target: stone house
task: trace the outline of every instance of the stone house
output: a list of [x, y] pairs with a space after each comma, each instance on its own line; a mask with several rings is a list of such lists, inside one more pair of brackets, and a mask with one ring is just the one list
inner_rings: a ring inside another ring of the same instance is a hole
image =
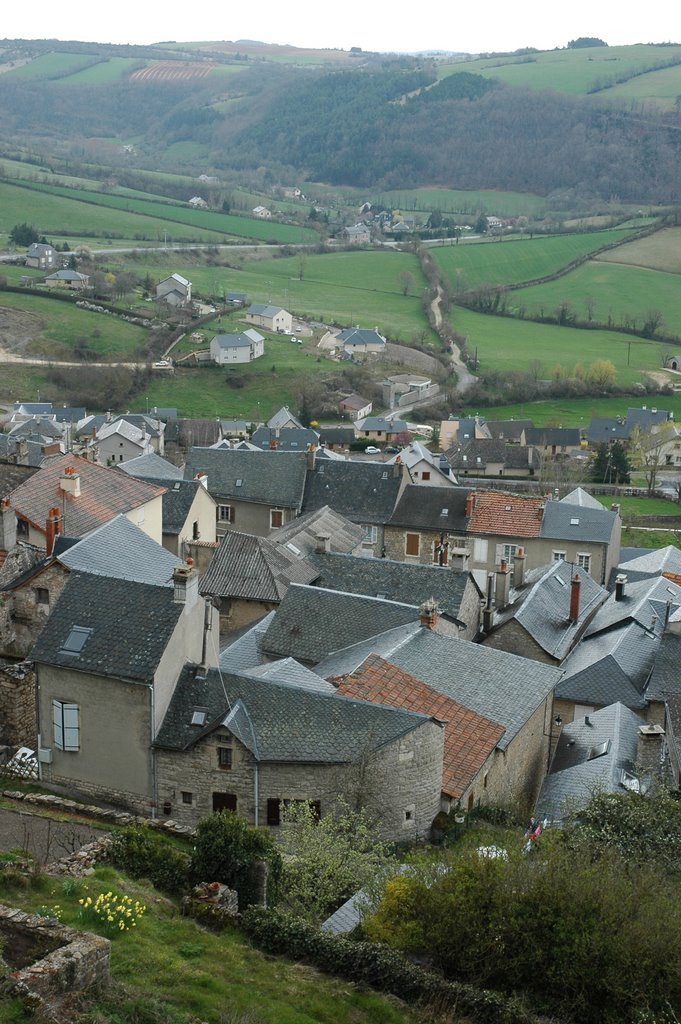
[[377, 416], [369, 416], [355, 422], [355, 432], [358, 439], [366, 439], [379, 441], [383, 443], [390, 443], [400, 435], [409, 435], [409, 428], [407, 422], [397, 419], [391, 420]]
[[458, 476], [526, 478], [535, 476], [541, 469], [541, 456], [533, 446], [520, 446], [493, 439], [473, 439], [455, 445], [445, 452], [446, 459], [453, 472]]
[[469, 543], [466, 536], [467, 528], [468, 491], [464, 488], [448, 486], [423, 486], [409, 483], [403, 490], [385, 527], [385, 554], [392, 559], [430, 565], [449, 565], [456, 568], [469, 569]]
[[443, 487], [456, 485], [457, 481], [448, 462], [441, 453], [433, 453], [425, 445], [418, 441], [412, 440], [407, 447], [402, 449], [398, 454], [387, 460], [387, 464], [393, 464], [399, 462], [406, 466], [413, 482], [422, 486]]
[[396, 841], [425, 838], [439, 809], [442, 781], [443, 725], [432, 717], [345, 698], [329, 691], [321, 679], [317, 690], [251, 677], [209, 671], [201, 675], [188, 666], [182, 674], [154, 745], [158, 776], [159, 801], [164, 813], [183, 824], [191, 824], [212, 811], [231, 809], [252, 824], [276, 829], [280, 822], [281, 805], [293, 800], [309, 800], [321, 816], [332, 812], [339, 797], [366, 807], [376, 820], [385, 839]]
[[194, 447], [188, 453], [185, 469], [185, 479], [196, 479], [199, 474], [217, 506], [217, 537], [230, 530], [236, 530], [264, 537], [296, 517], [302, 506], [308, 457], [305, 453], [272, 451], [199, 448]]
[[63, 288], [73, 290], [82, 291], [88, 288], [90, 280], [89, 275], [83, 274], [77, 271], [70, 269], [62, 269], [46, 277], [44, 282], [47, 287]]
[[36, 268], [43, 270], [52, 270], [58, 266], [58, 255], [55, 249], [50, 245], [46, 243], [34, 242], [29, 247], [26, 253], [25, 262], [25, 266]]
[[158, 773], [151, 747], [168, 709], [180, 671], [186, 662], [206, 668], [215, 663], [212, 645], [206, 641], [209, 629], [217, 627], [216, 612], [198, 596], [198, 576], [186, 567], [178, 569], [163, 587], [73, 571], [31, 655], [36, 668], [38, 695], [38, 750], [41, 782], [66, 787], [70, 792], [122, 806], [140, 814], [155, 814], [158, 800]]
[[363, 419], [370, 415], [372, 411], [372, 402], [355, 393], [341, 399], [339, 403], [339, 409], [341, 416], [347, 415], [352, 422]]
[[96, 461], [102, 466], [111, 466], [150, 454], [154, 452], [150, 437], [145, 430], [123, 419], [119, 419], [103, 424], [97, 433], [96, 437], [88, 447], [95, 453]]
[[267, 304], [252, 304], [245, 313], [248, 321], [271, 332], [282, 333], [292, 332], [292, 315], [283, 308]]
[[165, 302], [176, 307], [181, 307], [189, 305], [192, 300], [192, 283], [179, 274], [175, 273], [161, 281], [156, 287], [156, 296], [157, 300]]
[[521, 445], [534, 447], [545, 459], [554, 460], [568, 457], [583, 450], [579, 428], [547, 427], [531, 427], [524, 430], [521, 437]]

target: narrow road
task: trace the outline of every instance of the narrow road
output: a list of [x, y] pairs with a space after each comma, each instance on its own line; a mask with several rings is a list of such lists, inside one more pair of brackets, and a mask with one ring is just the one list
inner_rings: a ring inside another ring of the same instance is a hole
[[[450, 343], [451, 361], [452, 367], [457, 374], [458, 380], [456, 391], [457, 394], [462, 394], [477, 382], [478, 378], [471, 373], [461, 357], [461, 353], [459, 348], [453, 341]], [[442, 316], [440, 308], [443, 296], [440, 286], [438, 285], [437, 293], [430, 306], [433, 317], [436, 330], [442, 327]]]

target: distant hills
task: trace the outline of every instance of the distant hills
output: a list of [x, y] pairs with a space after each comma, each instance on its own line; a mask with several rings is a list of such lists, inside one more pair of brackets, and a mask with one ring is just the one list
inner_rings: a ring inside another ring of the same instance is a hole
[[568, 197], [573, 207], [613, 198], [636, 203], [676, 205], [681, 199], [681, 45], [581, 48], [436, 60], [424, 55], [389, 56], [353, 51], [307, 50], [252, 41], [155, 44], [144, 46], [21, 40], [0, 42], [0, 148], [21, 145], [48, 159], [85, 160], [114, 167], [134, 166], [192, 173], [216, 172], [239, 183], [308, 180], [383, 190], [435, 185], [450, 188], [511, 190]]

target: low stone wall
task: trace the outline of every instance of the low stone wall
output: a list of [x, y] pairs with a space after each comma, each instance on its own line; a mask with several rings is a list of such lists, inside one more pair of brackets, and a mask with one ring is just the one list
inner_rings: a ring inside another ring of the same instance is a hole
[[[109, 940], [90, 933], [83, 933], [61, 925], [56, 921], [26, 914], [19, 910], [0, 904], [0, 936], [6, 938], [5, 954], [8, 970], [2, 987], [5, 993], [22, 999], [33, 1013], [42, 1013], [45, 1020], [58, 1021], [60, 1004], [65, 997], [106, 985], [109, 980], [111, 944]], [[29, 955], [32, 947], [38, 950], [47, 948], [52, 950], [26, 966], [13, 969], [13, 958], [20, 947], [26, 949]]]

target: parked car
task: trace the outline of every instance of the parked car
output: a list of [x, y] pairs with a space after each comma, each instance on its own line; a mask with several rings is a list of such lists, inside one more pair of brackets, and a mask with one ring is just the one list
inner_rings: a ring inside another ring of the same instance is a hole
[[380, 454], [380, 450], [378, 447], [369, 445], [364, 450], [366, 454]]
[[384, 449], [385, 453], [392, 454], [398, 454], [400, 450], [398, 447], [393, 446], [389, 446]]

